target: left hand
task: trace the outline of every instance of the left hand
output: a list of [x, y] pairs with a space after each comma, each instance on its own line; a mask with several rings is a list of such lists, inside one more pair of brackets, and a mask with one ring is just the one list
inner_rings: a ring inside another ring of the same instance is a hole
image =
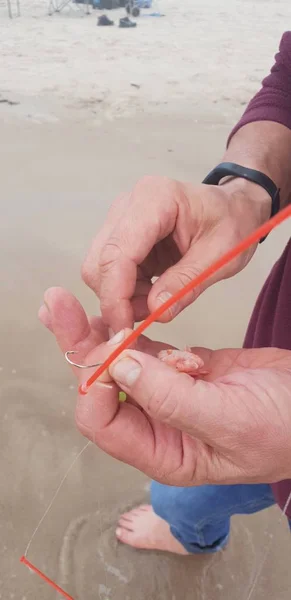
[[[212, 350], [194, 349], [202, 357], [209, 374], [205, 380], [195, 381], [187, 375], [179, 373], [156, 358], [157, 352], [170, 346], [141, 337], [136, 348], [125, 351], [90, 389], [87, 395], [78, 397], [76, 415], [77, 425], [82, 433], [109, 454], [137, 468], [160, 482], [177, 486], [189, 486], [205, 484], [224, 484], [273, 482], [291, 477], [291, 352], [272, 348], [247, 350], [237, 349]], [[111, 353], [115, 346], [107, 342], [107, 331], [101, 319], [88, 320], [82, 308], [75, 298], [60, 288], [48, 290], [45, 297], [46, 307], [40, 310], [40, 319], [54, 333], [62, 351], [79, 349], [78, 361], [89, 363], [101, 362]], [[129, 400], [121, 404], [118, 400], [118, 391], [121, 387], [130, 396]], [[91, 370], [76, 371], [80, 382], [87, 381]]]

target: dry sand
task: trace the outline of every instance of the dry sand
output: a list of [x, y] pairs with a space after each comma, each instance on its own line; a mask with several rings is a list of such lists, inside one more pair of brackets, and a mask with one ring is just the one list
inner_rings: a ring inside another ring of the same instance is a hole
[[[77, 10], [67, 8], [60, 14], [47, 16], [47, 0], [20, 0], [22, 15], [20, 19], [8, 20], [5, 0], [0, 0], [1, 33], [0, 38], [0, 91], [6, 97], [21, 101], [23, 113], [26, 108], [31, 118], [48, 119], [59, 117], [61, 113], [73, 115], [75, 120], [87, 114], [92, 124], [119, 116], [134, 116], [138, 113], [172, 115], [191, 114], [193, 121], [203, 115], [204, 121], [212, 122], [216, 118], [228, 124], [240, 114], [242, 107], [256, 90], [262, 78], [270, 66], [290, 10], [289, 0], [183, 0], [154, 0], [153, 9], [166, 14], [163, 18], [141, 17], [135, 30], [122, 30], [117, 27], [96, 28], [97, 10], [88, 16]], [[119, 16], [125, 11], [108, 12], [117, 25]], [[14, 9], [17, 0], [10, 0]]]
[[[185, 2], [183, 7], [170, 1], [158, 5], [167, 15], [164, 19], [140, 20], [136, 31], [103, 30], [94, 28], [96, 15], [85, 17], [72, 13], [45, 17], [46, 4], [28, 2], [22, 6], [23, 17], [10, 23], [1, 7], [0, 76], [2, 98], [18, 101], [17, 105], [0, 104], [1, 216], [1, 413], [0, 596], [2, 600], [56, 599], [55, 593], [19, 564], [19, 558], [69, 464], [85, 443], [73, 426], [76, 386], [62, 357], [57, 353], [52, 338], [37, 324], [36, 313], [45, 288], [58, 283], [74, 291], [90, 312], [98, 312], [98, 302], [79, 280], [79, 269], [90, 240], [102, 222], [112, 198], [145, 173], [158, 173], [198, 182], [221, 155], [228, 130], [271, 62], [286, 20], [288, 2], [213, 2]], [[116, 544], [113, 534], [118, 513], [148, 496], [148, 482], [145, 477], [90, 447], [76, 464], [30, 548], [29, 558], [80, 600], [248, 600], [249, 584], [262, 559], [266, 547], [270, 542], [270, 551], [251, 600], [290, 600], [290, 535], [276, 508], [251, 517], [234, 519], [229, 549], [213, 557], [178, 558], [135, 551]], [[152, 336], [180, 345], [195, 343], [215, 347], [240, 344], [254, 300], [264, 279], [287, 239], [289, 227], [285, 225], [260, 247], [251, 265], [233, 281], [227, 281], [210, 290], [170, 326], [152, 328]], [[132, 82], [140, 84], [140, 89], [130, 87]]]

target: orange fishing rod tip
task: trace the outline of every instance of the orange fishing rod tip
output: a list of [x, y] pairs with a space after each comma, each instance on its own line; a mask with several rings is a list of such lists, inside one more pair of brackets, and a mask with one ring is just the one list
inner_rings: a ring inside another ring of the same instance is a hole
[[64, 590], [55, 582], [46, 575], [32, 563], [27, 559], [25, 555], [24, 555], [20, 558], [20, 562], [22, 563], [29, 568], [29, 570], [35, 573], [36, 574], [44, 581], [48, 584], [56, 591], [67, 600], [74, 600], [73, 597]]
[[84, 384], [80, 384], [78, 388], [78, 393], [81, 395], [87, 395], [88, 391], [88, 387], [87, 383], [82, 383]]

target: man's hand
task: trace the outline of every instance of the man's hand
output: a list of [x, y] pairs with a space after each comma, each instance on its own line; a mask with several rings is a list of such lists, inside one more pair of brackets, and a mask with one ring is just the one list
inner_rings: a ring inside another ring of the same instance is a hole
[[[179, 373], [154, 357], [165, 346], [142, 337], [137, 348], [128, 350], [119, 357], [100, 381], [96, 382], [85, 396], [79, 396], [76, 414], [77, 424], [81, 432], [109, 454], [135, 467], [158, 481], [175, 486], [188, 486], [204, 484], [228, 484], [278, 481], [291, 476], [291, 352], [272, 348], [253, 350], [230, 349], [214, 351], [194, 348], [195, 352], [202, 357], [209, 374], [204, 380], [195, 381], [187, 375]], [[89, 363], [103, 361], [129, 331], [106, 343], [106, 330], [101, 319], [94, 319], [90, 324], [81, 306], [71, 295], [59, 288], [48, 290], [45, 299], [46, 305], [40, 311], [40, 319], [55, 335], [62, 351], [78, 349], [80, 353], [80, 361]], [[119, 388], [129, 395], [129, 400], [121, 404], [118, 400]], [[75, 370], [80, 381], [84, 382], [92, 372]]]
[[[152, 177], [141, 180], [130, 194], [117, 199], [110, 210], [104, 226], [96, 237], [83, 266], [83, 279], [96, 293], [100, 299], [102, 316], [107, 325], [115, 332], [125, 327], [132, 327], [133, 323], [144, 319], [152, 311], [196, 276], [220, 256], [240, 241], [270, 216], [270, 197], [261, 187], [241, 179], [232, 180], [220, 186], [192, 186], [162, 177]], [[203, 288], [196, 289], [160, 318], [165, 322], [169, 321], [193, 301], [207, 287], [219, 280], [230, 277], [241, 270], [249, 261], [255, 250], [254, 246], [207, 281]], [[158, 281], [151, 282], [157, 276]]]

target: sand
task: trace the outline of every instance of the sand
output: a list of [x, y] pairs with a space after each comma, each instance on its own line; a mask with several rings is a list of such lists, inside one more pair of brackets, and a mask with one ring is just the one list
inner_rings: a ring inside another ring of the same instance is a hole
[[[270, 66], [285, 24], [289, 4], [287, 0], [273, 1], [251, 0], [186, 0], [182, 3], [174, 0], [154, 0], [153, 9], [167, 15], [161, 18], [141, 17], [135, 30], [121, 30], [116, 26], [109, 28], [96, 28], [97, 10], [88, 15], [69, 7], [60, 14], [47, 15], [48, 2], [44, 0], [20, 0], [22, 17], [9, 21], [6, 8], [0, 8], [1, 29], [0, 44], [0, 89], [3, 96], [16, 100], [28, 100], [28, 112], [30, 107], [30, 118], [55, 119], [62, 113], [74, 115], [75, 120], [87, 114], [92, 124], [119, 116], [134, 116], [141, 113], [177, 115], [191, 114], [194, 121], [201, 115], [211, 123], [216, 116], [221, 123], [235, 120]], [[112, 11], [108, 14], [117, 23], [124, 11]], [[14, 9], [17, 0], [11, 0]], [[1, 6], [5, 5], [5, 0], [0, 0]]]
[[[0, 64], [1, 97], [20, 104], [0, 103], [1, 215], [0, 225], [1, 263], [1, 404], [0, 469], [1, 476], [0, 533], [0, 600], [56, 599], [55, 593], [19, 564], [19, 559], [66, 469], [85, 443], [74, 427], [75, 382], [49, 334], [39, 326], [36, 315], [45, 288], [56, 283], [68, 287], [80, 298], [89, 312], [98, 312], [98, 302], [80, 280], [80, 266], [92, 236], [101, 225], [111, 200], [144, 173], [158, 173], [198, 182], [221, 156], [228, 131], [271, 60], [284, 27], [287, 2], [187, 2], [183, 7], [162, 1], [159, 6], [168, 15], [163, 19], [140, 21], [136, 31], [103, 30], [95, 28], [96, 13], [86, 18], [73, 12], [46, 18], [46, 3], [32, 2], [22, 6], [22, 18], [10, 21], [1, 7]], [[113, 535], [119, 512], [148, 498], [148, 479], [90, 446], [76, 464], [30, 548], [28, 557], [69, 591], [76, 600], [249, 600], [247, 590], [269, 543], [270, 549], [251, 600], [290, 599], [290, 535], [277, 507], [251, 517], [234, 518], [229, 549], [212, 557], [177, 558], [158, 553], [138, 552], [117, 544]], [[240, 344], [255, 298], [263, 281], [287, 240], [289, 227], [287, 223], [260, 247], [251, 265], [235, 280], [222, 283], [207, 292], [172, 325], [152, 327], [151, 335], [182, 347], [186, 342], [215, 347]], [[133, 89], [131, 82], [141, 85]]]

